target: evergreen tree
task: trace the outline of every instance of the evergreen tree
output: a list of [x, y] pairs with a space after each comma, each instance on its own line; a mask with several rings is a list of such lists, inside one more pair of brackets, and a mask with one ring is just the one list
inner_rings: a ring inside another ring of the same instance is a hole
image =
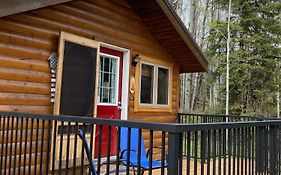
[[[272, 115], [276, 115], [276, 105], [277, 101], [276, 96], [281, 79], [279, 79], [281, 70], [280, 66], [281, 58], [281, 0], [234, 0], [232, 8], [231, 21], [231, 43], [230, 66], [230, 114]], [[215, 71], [210, 72], [208, 77], [213, 79], [213, 83], [223, 79], [225, 73], [226, 47], [227, 25], [226, 14], [221, 19], [212, 23], [210, 31], [209, 46], [207, 52], [211, 61], [211, 65], [216, 67]], [[213, 2], [226, 11], [227, 10], [228, 0], [217, 0]], [[222, 82], [221, 104], [224, 104], [224, 81], [220, 81]]]

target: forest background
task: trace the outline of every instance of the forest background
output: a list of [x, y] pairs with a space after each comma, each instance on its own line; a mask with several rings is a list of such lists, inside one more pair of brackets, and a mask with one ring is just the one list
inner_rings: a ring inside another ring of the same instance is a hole
[[[232, 0], [230, 19], [230, 52], [229, 61], [230, 65], [229, 84], [229, 114], [246, 115], [280, 116], [281, 58], [281, 0]], [[181, 112], [190, 113], [221, 114], [225, 114], [226, 94], [226, 62], [227, 40], [228, 8], [229, 0], [169, 0], [199, 45], [205, 53], [209, 61], [209, 68], [207, 73], [189, 73], [181, 74], [181, 97], [180, 102]]]

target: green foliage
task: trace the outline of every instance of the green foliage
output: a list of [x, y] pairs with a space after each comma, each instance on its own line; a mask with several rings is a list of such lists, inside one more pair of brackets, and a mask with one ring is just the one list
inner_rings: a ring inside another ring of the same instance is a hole
[[[276, 115], [276, 94], [280, 85], [281, 63], [281, 0], [234, 0], [232, 5], [231, 24], [231, 34], [230, 73], [230, 114], [270, 115]], [[211, 33], [209, 37], [209, 45], [207, 52], [210, 59], [210, 71], [207, 76], [207, 83], [212, 84], [225, 77], [226, 49], [227, 23], [226, 14], [223, 19], [217, 20], [210, 24]], [[228, 7], [228, 0], [218, 0], [213, 2], [218, 5], [226, 11]], [[224, 103], [225, 89], [225, 81], [220, 81], [221, 103]]]

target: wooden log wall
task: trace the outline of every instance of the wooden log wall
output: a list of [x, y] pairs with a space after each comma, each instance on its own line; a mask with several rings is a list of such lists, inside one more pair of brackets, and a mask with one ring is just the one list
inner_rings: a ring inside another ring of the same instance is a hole
[[[84, 0], [79, 0], [19, 14], [0, 18], [0, 111], [13, 111], [46, 114], [52, 114], [53, 110], [53, 105], [50, 101], [50, 70], [48, 62], [48, 58], [53, 50], [57, 52], [59, 36], [60, 31], [63, 31], [111, 44], [131, 50], [131, 55], [139, 54], [162, 59], [173, 63], [172, 59], [165, 51], [129, 5], [127, 1], [123, 0], [113, 0], [109, 1], [101, 0], [88, 1]], [[133, 110], [133, 101], [129, 101], [129, 120], [135, 120], [161, 122], [174, 122], [179, 103], [179, 69], [177, 64], [173, 69], [172, 102], [173, 108], [173, 112], [141, 112], [135, 113]], [[133, 67], [130, 69], [130, 76], [134, 75]]]

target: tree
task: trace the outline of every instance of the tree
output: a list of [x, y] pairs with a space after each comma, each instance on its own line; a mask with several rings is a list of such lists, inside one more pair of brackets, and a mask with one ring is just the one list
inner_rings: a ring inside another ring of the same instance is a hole
[[[281, 52], [280, 48], [281, 42], [281, 21], [280, 17], [281, 11], [281, 2], [277, 0], [233, 0], [233, 12], [231, 18], [231, 36], [230, 73], [230, 113], [235, 114], [275, 115], [276, 111], [275, 104], [277, 103], [276, 96], [278, 84], [281, 84], [276, 79], [280, 73], [280, 58]], [[225, 68], [224, 61], [226, 44], [225, 35], [226, 37], [227, 26], [226, 19], [220, 19], [212, 23], [211, 28], [212, 33], [209, 38], [212, 44], [208, 49], [211, 57], [218, 63], [220, 64], [215, 73], [224, 76]], [[227, 10], [228, 0], [218, 0], [214, 2], [219, 5], [225, 10]], [[222, 88], [222, 93], [225, 91]]]

